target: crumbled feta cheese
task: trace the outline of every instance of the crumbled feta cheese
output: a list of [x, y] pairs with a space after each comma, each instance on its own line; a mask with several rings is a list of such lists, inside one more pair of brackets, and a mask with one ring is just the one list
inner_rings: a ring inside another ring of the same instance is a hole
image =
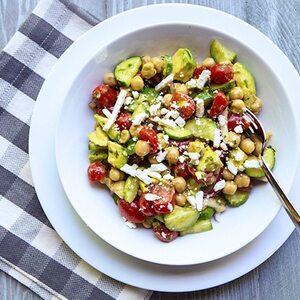
[[215, 153], [220, 157], [222, 155], [222, 151], [220, 150], [215, 150]]
[[169, 172], [167, 175], [166, 173], [163, 177], [163, 179], [167, 180], [171, 180], [174, 179], [174, 175], [173, 177]]
[[149, 110], [150, 116], [154, 116], [159, 114], [160, 110], [159, 112], [161, 105], [160, 101], [159, 103], [151, 105], [149, 108]]
[[197, 117], [196, 122], [196, 124], [199, 125], [201, 124], [200, 118], [199, 120]]
[[211, 74], [210, 70], [203, 70], [201, 74], [199, 75], [198, 79], [193, 79], [193, 77], [190, 81], [186, 82], [186, 85], [188, 89], [194, 88], [203, 89], [204, 86], [209, 79]]
[[121, 90], [118, 96], [117, 100], [113, 109], [113, 111], [110, 116], [108, 120], [104, 126], [103, 129], [104, 131], [108, 131], [115, 122], [119, 113], [120, 110], [125, 100], [127, 92], [125, 89], [121, 89]]
[[143, 171], [136, 168], [139, 166], [135, 165], [130, 166], [132, 165], [125, 164], [124, 166], [120, 168], [120, 170], [129, 175], [133, 177], [136, 177], [143, 181], [146, 185], [148, 185], [152, 183], [152, 182], [151, 178]]
[[162, 177], [158, 172], [152, 171], [148, 169], [147, 168], [144, 172], [149, 176], [156, 179], [161, 179]]
[[220, 219], [221, 213], [215, 213], [214, 216], [215, 221], [219, 223], [220, 223]]
[[221, 145], [220, 146], [222, 150], [227, 151], [228, 149], [227, 145], [223, 142], [219, 144]]
[[203, 207], [203, 191], [198, 191], [200, 192], [197, 192], [195, 196], [189, 196], [187, 197], [187, 201], [195, 208], [199, 211], [201, 211]]
[[203, 173], [198, 171], [195, 173], [197, 179], [200, 180], [202, 179], [203, 175]]
[[214, 137], [213, 146], [216, 148], [218, 148], [220, 145], [222, 139], [221, 132], [218, 128], [215, 128], [214, 133]]
[[242, 166], [239, 166], [238, 170], [241, 172], [242, 172], [246, 169]]
[[149, 115], [146, 113], [140, 113], [138, 114], [134, 117], [132, 121], [132, 125], [140, 125]]
[[221, 180], [219, 181], [215, 184], [213, 189], [215, 190], [213, 191], [218, 191], [222, 190], [225, 186], [225, 180]]
[[246, 160], [244, 163], [244, 167], [247, 168], [260, 168], [260, 164], [258, 160]]
[[165, 119], [160, 119], [158, 123], [163, 126], [171, 127], [172, 128], [176, 128], [176, 124], [173, 120]]
[[169, 143], [169, 136], [165, 134], [164, 135], [163, 137], [165, 142], [168, 143]]
[[165, 158], [167, 153], [164, 151], [159, 151], [156, 156], [156, 160], [159, 162], [162, 162]]
[[161, 197], [155, 194], [147, 193], [146, 193], [144, 197], [145, 197], [145, 199], [149, 201], [153, 201], [161, 199]]
[[105, 107], [102, 111], [104, 115], [108, 118], [111, 116], [111, 112], [106, 108]]
[[169, 75], [160, 82], [160, 83], [155, 86], [155, 90], [158, 91], [159, 91], [173, 82], [174, 78], [174, 74], [172, 73]]
[[132, 91], [132, 95], [134, 99], [135, 97], [135, 99], [139, 97], [139, 92], [135, 91]]
[[184, 119], [180, 116], [176, 118], [175, 122], [178, 126], [182, 128], [183, 126], [184, 128], [185, 123], [186, 123]]
[[175, 119], [179, 116], [179, 112], [175, 110], [170, 110], [165, 116], [164, 118], [167, 119], [171, 118], [170, 117], [174, 119]]
[[236, 175], [238, 171], [238, 170], [235, 166], [231, 161], [227, 161], [227, 166], [229, 171], [234, 175]]
[[175, 103], [172, 103], [170, 107], [174, 109], [178, 109], [180, 106]]
[[131, 229], [135, 229], [137, 227], [136, 224], [129, 221], [125, 221], [125, 225]]
[[237, 151], [235, 154], [234, 158], [236, 161], [240, 161], [243, 160], [244, 156], [242, 152], [241, 151]]
[[162, 102], [163, 100], [163, 96], [160, 94], [156, 99], [157, 102]]
[[133, 166], [126, 164], [124, 166], [120, 168], [120, 170], [127, 174], [128, 174], [133, 177], [136, 177], [136, 168]]
[[152, 118], [152, 122], [153, 121], [157, 123], [161, 120], [159, 116], [154, 116], [156, 117]]
[[221, 115], [218, 116], [218, 119], [220, 126], [225, 126], [226, 124], [226, 120], [225, 116], [221, 114]]
[[169, 202], [167, 206], [168, 209], [171, 213], [173, 211], [173, 207], [171, 203]]
[[137, 137], [133, 137], [132, 139], [133, 141], [137, 141], [139, 139]]
[[164, 108], [162, 108], [161, 111], [160, 111], [162, 115], [164, 115], [168, 113], [170, 111], [168, 109]]
[[190, 163], [194, 165], [198, 165], [199, 163], [200, 154], [195, 152], [188, 152], [184, 151], [186, 152], [182, 153], [190, 158]]
[[180, 155], [178, 159], [180, 163], [183, 163], [185, 160], [185, 158], [182, 154], [181, 157]]
[[236, 133], [243, 133], [243, 129], [241, 125], [239, 125], [235, 127], [234, 130]]
[[128, 96], [127, 98], [126, 96], [124, 103], [125, 105], [129, 105], [133, 99], [133, 97]]
[[162, 163], [158, 163], [160, 164], [152, 164], [149, 169], [152, 171], [157, 172], [163, 172], [167, 170], [168, 168]]
[[194, 99], [196, 100], [196, 111], [195, 115], [200, 118], [201, 117], [204, 115], [204, 111], [205, 111], [204, 107], [204, 103], [203, 99], [198, 98]]
[[139, 166], [137, 164], [133, 164], [132, 167], [132, 168], [137, 169]]
[[148, 185], [152, 183], [152, 181], [150, 177], [143, 171], [138, 169], [137, 171], [136, 169], [136, 177], [143, 181], [146, 185]]
[[151, 123], [150, 124], [149, 122], [148, 127], [153, 128], [154, 125]]

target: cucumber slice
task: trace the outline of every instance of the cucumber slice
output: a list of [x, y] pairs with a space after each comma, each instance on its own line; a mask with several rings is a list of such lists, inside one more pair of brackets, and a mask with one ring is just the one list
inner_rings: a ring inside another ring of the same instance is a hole
[[214, 214], [214, 209], [210, 207], [205, 208], [204, 210], [200, 211], [200, 214], [198, 220], [210, 220]]
[[192, 137], [193, 135], [191, 131], [180, 127], [176, 128], [164, 127], [164, 132], [171, 138], [175, 140], [184, 140]]
[[229, 50], [222, 44], [217, 40], [213, 40], [211, 43], [210, 48], [210, 53], [214, 60], [218, 63], [224, 62], [228, 61], [233, 62], [237, 55], [233, 52]]
[[139, 186], [139, 181], [137, 178], [130, 176], [126, 179], [125, 183], [124, 192], [124, 198], [127, 202], [131, 203], [136, 197], [138, 192]]
[[[263, 157], [265, 159], [266, 165], [270, 168], [268, 169], [273, 170], [275, 163], [275, 151], [272, 147], [268, 147], [264, 152]], [[245, 171], [246, 174], [251, 177], [258, 178], [265, 176], [264, 172], [262, 168], [246, 168]], [[251, 156], [251, 160], [258, 160], [258, 158], [254, 156]]]
[[216, 90], [225, 92], [225, 93], [229, 92], [232, 88], [234, 88], [236, 84], [235, 85], [235, 80], [230, 80], [230, 81], [220, 85], [212, 84], [210, 86], [211, 90], [214, 91]]
[[208, 231], [213, 229], [212, 224], [210, 219], [206, 220], [198, 220], [194, 225], [189, 228], [185, 230], [180, 232], [180, 236], [184, 236], [188, 234], [192, 234], [197, 233]]
[[170, 74], [172, 73], [173, 68], [172, 57], [169, 55], [165, 55], [162, 57], [164, 62], [163, 72], [163, 76], [166, 77]]
[[207, 140], [213, 141], [214, 139], [214, 134], [216, 127], [216, 125], [214, 121], [208, 118], [203, 117], [199, 119], [199, 123], [197, 124], [195, 119], [189, 120], [186, 124], [184, 128], [184, 129], [189, 130], [191, 131], [194, 137], [198, 137]]
[[115, 78], [116, 78], [120, 85], [124, 86], [129, 87], [132, 78], [136, 75], [139, 70], [140, 66], [142, 65], [142, 61], [141, 57], [135, 56], [136, 57], [131, 57], [123, 61], [117, 65], [114, 71]]
[[238, 191], [233, 195], [224, 195], [225, 199], [227, 202], [228, 206], [233, 207], [238, 207], [245, 203], [248, 199], [250, 193], [248, 192], [242, 191]]

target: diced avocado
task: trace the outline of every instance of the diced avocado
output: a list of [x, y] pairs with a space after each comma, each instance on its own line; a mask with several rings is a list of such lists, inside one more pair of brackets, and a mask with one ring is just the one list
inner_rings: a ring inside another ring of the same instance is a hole
[[163, 76], [166, 77], [170, 74], [172, 73], [173, 67], [172, 57], [169, 55], [165, 55], [161, 58], [163, 58], [164, 65], [163, 70]]
[[175, 205], [173, 210], [171, 213], [164, 215], [164, 219], [165, 225], [169, 230], [178, 231], [183, 231], [195, 224], [198, 218], [200, 213], [198, 211], [191, 207], [183, 207], [177, 206]]
[[116, 194], [119, 198], [124, 199], [124, 195], [125, 181], [123, 180], [124, 181], [119, 181], [112, 183], [112, 184], [110, 188], [112, 192]]
[[191, 141], [189, 144], [188, 148], [188, 152], [192, 152], [201, 153], [203, 152], [205, 147], [204, 143], [197, 139], [195, 141]]
[[210, 48], [210, 53], [212, 58], [218, 63], [225, 62], [229, 62], [227, 61], [233, 62], [237, 55], [233, 52], [229, 50], [222, 44], [217, 40], [213, 40], [211, 43]]
[[204, 107], [206, 108], [210, 106], [212, 104], [214, 97], [213, 93], [209, 91], [204, 91], [200, 93], [194, 98], [196, 102], [197, 99], [202, 99], [204, 102]]
[[211, 84], [210, 87], [212, 91], [218, 90], [216, 91], [222, 91], [226, 93], [230, 91], [230, 90], [236, 86], [235, 80], [230, 80], [230, 81], [223, 84], [218, 85], [216, 84]]
[[225, 199], [227, 202], [228, 206], [233, 207], [238, 207], [245, 203], [248, 199], [250, 193], [249, 192], [241, 191], [237, 190], [235, 194], [231, 195], [225, 195]]
[[190, 51], [189, 49], [185, 48], [181, 48], [177, 50], [177, 52], [173, 55], [172, 59], [173, 65], [173, 69], [174, 79], [179, 81], [182, 82], [187, 82], [192, 76], [197, 63]]
[[256, 87], [254, 78], [250, 71], [242, 64], [238, 62], [233, 65], [234, 75], [234, 79], [238, 87], [242, 88], [244, 95], [244, 99], [246, 99], [256, 94]]
[[[119, 141], [120, 137], [120, 130], [119, 130], [114, 127], [113, 127], [107, 131], [107, 134], [110, 139], [115, 141]], [[94, 117], [99, 125], [103, 128], [106, 123], [108, 120], [108, 119], [97, 114], [95, 114]]]
[[203, 117], [197, 120], [193, 119], [189, 120], [184, 127], [186, 129], [191, 131], [194, 137], [198, 137], [207, 140], [213, 141], [214, 139], [214, 134], [216, 127], [216, 125], [214, 121], [208, 118], [204, 117]]
[[88, 137], [90, 141], [91, 142], [95, 145], [99, 146], [100, 147], [107, 147], [108, 139], [108, 137], [106, 133], [99, 127], [97, 127], [95, 131], [89, 134]]
[[132, 139], [128, 141], [126, 145], [126, 150], [128, 155], [133, 155], [135, 152], [135, 146], [136, 142]]
[[102, 161], [107, 159], [108, 155], [106, 151], [102, 150], [101, 152], [91, 152], [89, 155], [89, 160], [91, 163], [95, 161], [99, 161], [98, 160]]
[[139, 186], [139, 181], [137, 178], [130, 176], [126, 179], [124, 190], [124, 198], [127, 202], [131, 203], [136, 197], [138, 192]]
[[246, 161], [248, 157], [244, 151], [243, 151], [238, 147], [230, 151], [229, 156], [229, 161], [231, 161], [236, 168], [242, 167], [245, 161]]
[[158, 214], [154, 216], [154, 220], [155, 219], [163, 223], [164, 223], [164, 219], [162, 215], [160, 215]]
[[193, 234], [208, 231], [213, 229], [212, 224], [210, 219], [202, 220], [198, 219], [195, 224], [185, 230], [181, 231], [180, 232], [180, 236], [184, 236], [188, 234]]
[[119, 144], [114, 142], [109, 141], [108, 144], [108, 162], [113, 166], [117, 168], [121, 168], [122, 167], [126, 164], [128, 159], [128, 155], [126, 149]]
[[[275, 163], [275, 156], [276, 152], [275, 151], [272, 147], [268, 147], [264, 152], [263, 157], [266, 163], [270, 170], [273, 170]], [[246, 168], [245, 171], [246, 174], [251, 177], [257, 178], [265, 176], [264, 172], [262, 168]], [[250, 159], [248, 160], [259, 160], [256, 156], [252, 156], [248, 158]]]
[[214, 214], [214, 212], [215, 212], [213, 208], [209, 207], [205, 208], [204, 210], [200, 211], [200, 214], [198, 220], [210, 220]]
[[219, 169], [223, 166], [223, 164], [218, 155], [211, 147], [207, 146], [208, 147], [205, 147], [203, 156], [200, 158], [199, 163], [196, 168], [197, 168], [198, 171], [207, 172], [211, 172], [215, 171]]
[[92, 142], [89, 142], [88, 145], [88, 150], [91, 151], [96, 152], [102, 150], [103, 148], [97, 145]]
[[191, 138], [193, 135], [191, 131], [187, 129], [181, 128], [180, 127], [172, 128], [165, 126], [164, 128], [164, 132], [171, 138], [175, 140], [183, 140]]
[[141, 57], [135, 56], [136, 57], [131, 57], [119, 63], [116, 67], [114, 71], [114, 74], [116, 79], [119, 83], [120, 85], [124, 86], [129, 87], [132, 79], [137, 73], [138, 72], [141, 65], [142, 65], [142, 61]]
[[131, 118], [134, 119], [136, 115], [143, 113], [147, 113], [147, 112], [149, 109], [149, 104], [144, 102], [140, 103], [136, 106], [136, 107], [133, 113]]
[[141, 190], [143, 193], [148, 192], [148, 189], [146, 185], [143, 181], [139, 180], [139, 186]]
[[149, 105], [153, 104], [154, 100], [159, 96], [159, 92], [155, 91], [155, 89], [154, 88], [146, 87], [140, 92], [139, 99], [139, 101], [142, 102], [146, 101], [147, 103], [148, 101]]

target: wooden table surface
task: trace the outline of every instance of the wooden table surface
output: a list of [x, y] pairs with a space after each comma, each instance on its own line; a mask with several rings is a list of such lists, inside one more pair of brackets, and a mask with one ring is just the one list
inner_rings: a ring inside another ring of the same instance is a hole
[[[104, 19], [123, 11], [131, 8], [154, 3], [167, 2], [177, 2], [197, 4], [219, 9], [241, 18], [261, 31], [275, 42], [289, 58], [299, 72], [300, 68], [300, 0], [282, 0], [278, 1], [268, 0], [254, 0], [250, 1], [234, 0], [165, 1], [111, 0], [70, 0], [85, 9], [100, 19]], [[300, 262], [299, 258], [300, 248], [300, 237], [294, 232], [285, 244], [270, 258], [260, 266], [244, 276], [234, 281], [215, 288], [198, 292], [184, 293], [154, 293], [151, 299], [178, 299], [182, 300], [193, 299], [215, 299], [230, 300], [265, 299], [296, 300], [300, 299]], [[2, 49], [24, 20], [34, 8], [38, 0], [0, 0], [0, 49]], [[11, 277], [0, 271], [0, 299], [41, 299], [37, 295]]]

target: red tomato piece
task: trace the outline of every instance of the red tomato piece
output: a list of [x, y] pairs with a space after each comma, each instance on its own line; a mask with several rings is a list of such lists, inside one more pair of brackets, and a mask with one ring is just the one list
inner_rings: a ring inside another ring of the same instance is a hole
[[211, 109], [210, 108], [209, 117], [213, 118], [218, 116], [226, 109], [228, 105], [228, 101], [224, 93], [220, 91], [215, 94]]
[[121, 198], [118, 202], [118, 205], [121, 215], [129, 221], [135, 223], [141, 223], [145, 220], [146, 216], [141, 212], [138, 204], [137, 201], [132, 201], [134, 202], [129, 203], [122, 199]]
[[107, 85], [102, 84], [95, 88], [92, 94], [93, 99], [96, 101], [98, 108], [106, 108], [113, 107], [115, 104], [118, 95], [116, 90], [111, 87]]
[[154, 153], [158, 151], [158, 138], [156, 133], [153, 128], [147, 126], [143, 126], [139, 132], [139, 139], [149, 142], [151, 149], [150, 153]]
[[175, 172], [176, 176], [177, 176], [181, 177], [186, 178], [190, 175], [189, 165], [187, 161], [183, 161], [185, 162], [178, 162], [174, 165], [172, 166], [172, 170]]
[[228, 64], [215, 64], [215, 65], [211, 67], [210, 72], [211, 70], [211, 80], [215, 83], [219, 84], [223, 84], [229, 81], [233, 78], [234, 74], [234, 72], [232, 66]]
[[143, 193], [140, 198], [139, 200], [139, 204], [140, 210], [145, 216], [153, 216], [154, 214], [154, 210], [153, 210], [151, 201], [146, 200], [145, 197], [145, 195], [148, 193]]
[[153, 184], [148, 187], [149, 193], [154, 194], [160, 197], [161, 199], [156, 200], [152, 201], [152, 207], [155, 213], [160, 214], [166, 214], [171, 212], [172, 211], [175, 204], [175, 190], [173, 186], [168, 185], [163, 185]]
[[178, 237], [178, 232], [174, 231], [171, 231], [168, 229], [162, 224], [158, 222], [154, 222], [153, 225], [153, 230], [155, 235], [160, 241], [165, 242], [170, 242], [174, 240], [174, 239]]
[[94, 182], [102, 180], [103, 178], [107, 176], [107, 171], [106, 166], [99, 161], [92, 162], [89, 166], [87, 171], [89, 180], [92, 182]]
[[119, 129], [121, 130], [125, 129], [128, 130], [131, 126], [132, 123], [130, 119], [131, 119], [131, 114], [127, 112], [123, 112], [125, 113], [121, 113], [118, 117], [116, 121], [116, 123]]
[[176, 103], [179, 106], [178, 111], [181, 117], [186, 120], [190, 118], [194, 113], [196, 109], [196, 106], [194, 100], [189, 96], [185, 94], [179, 92], [175, 92], [172, 97], [171, 101]]
[[233, 131], [235, 127], [241, 125], [244, 130], [248, 128], [250, 125], [248, 121], [240, 115], [238, 114], [230, 114], [228, 118], [228, 124], [227, 122], [228, 129], [229, 131]]
[[193, 78], [198, 79], [202, 72], [208, 68], [205, 67], [196, 67], [193, 74]]

